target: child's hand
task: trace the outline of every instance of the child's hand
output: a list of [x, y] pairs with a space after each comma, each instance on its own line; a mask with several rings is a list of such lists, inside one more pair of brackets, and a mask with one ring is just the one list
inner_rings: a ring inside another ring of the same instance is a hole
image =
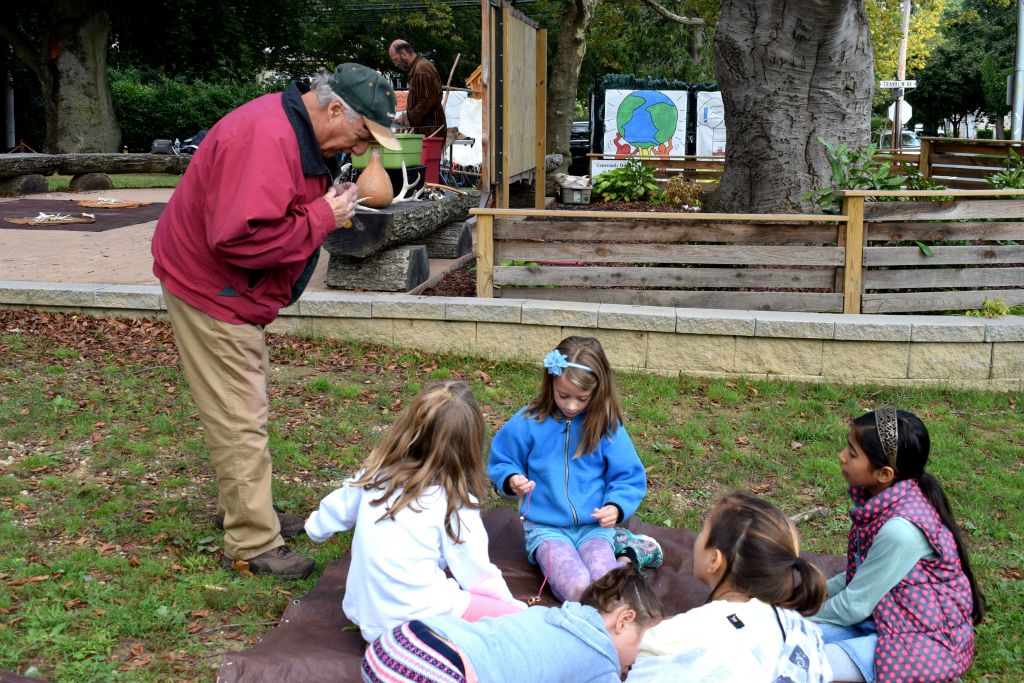
[[602, 528], [609, 528], [614, 527], [618, 520], [619, 510], [615, 505], [608, 504], [600, 508], [595, 508], [592, 516], [599, 524]]
[[530, 480], [523, 476], [517, 474], [509, 478], [509, 486], [515, 495], [524, 495], [532, 491], [536, 485], [534, 481]]

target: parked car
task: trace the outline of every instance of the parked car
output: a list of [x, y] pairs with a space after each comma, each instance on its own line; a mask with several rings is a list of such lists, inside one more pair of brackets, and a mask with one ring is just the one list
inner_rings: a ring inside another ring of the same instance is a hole
[[[902, 129], [902, 148], [921, 148], [921, 143], [916, 132], [908, 129]], [[892, 143], [892, 132], [890, 128], [889, 130], [884, 130], [879, 134], [878, 145], [878, 149], [887, 149], [891, 147]]]
[[571, 158], [568, 173], [575, 176], [589, 175], [590, 169], [588, 154], [591, 150], [591, 129], [589, 121], [575, 121], [572, 125], [570, 140], [570, 146]]

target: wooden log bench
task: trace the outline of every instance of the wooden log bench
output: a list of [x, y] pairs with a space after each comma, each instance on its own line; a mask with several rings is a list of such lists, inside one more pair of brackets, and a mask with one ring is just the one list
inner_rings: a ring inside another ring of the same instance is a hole
[[85, 153], [57, 154], [14, 153], [0, 155], [0, 195], [17, 195], [48, 192], [47, 176], [55, 174], [72, 176], [70, 189], [76, 191], [112, 189], [108, 174], [116, 173], [157, 173], [182, 174], [187, 167], [191, 157], [187, 155], [176, 155], [121, 153]]

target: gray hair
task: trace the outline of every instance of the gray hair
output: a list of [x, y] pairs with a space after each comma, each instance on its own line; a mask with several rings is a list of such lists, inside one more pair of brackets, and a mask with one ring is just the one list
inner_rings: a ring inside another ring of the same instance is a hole
[[363, 117], [348, 105], [332, 88], [329, 81], [329, 74], [322, 72], [313, 76], [311, 80], [311, 89], [316, 93], [318, 104], [322, 107], [327, 107], [332, 102], [336, 100], [340, 102], [347, 121], [352, 122], [359, 120]]

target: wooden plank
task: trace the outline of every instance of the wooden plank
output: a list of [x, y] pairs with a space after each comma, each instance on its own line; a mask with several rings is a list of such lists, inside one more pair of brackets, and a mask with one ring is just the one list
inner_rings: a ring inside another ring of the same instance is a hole
[[[939, 141], [934, 141], [932, 145], [931, 154], [965, 154], [986, 155], [1001, 154], [1001, 156], [1007, 156], [1005, 143], [1001, 146], [996, 146], [975, 141], [969, 143], [961, 142]], [[1021, 147], [1016, 146], [1019, 152]]]
[[903, 289], [930, 289], [975, 287], [1024, 286], [1024, 268], [927, 268], [868, 270], [865, 272], [864, 285], [865, 290]]
[[[482, 207], [470, 210], [473, 215], [487, 214], [497, 217], [515, 217], [535, 219], [551, 218], [560, 220], [567, 218], [584, 218], [589, 220], [610, 219], [678, 220], [682, 217], [696, 214], [681, 214], [677, 212], [657, 212], [611, 211], [557, 210], [515, 209]], [[845, 223], [845, 217], [840, 215], [816, 214], [764, 214], [700, 213], [698, 217], [701, 221], [725, 222], [819, 223]], [[1021, 190], [1014, 193], [1021, 194]]]
[[843, 202], [843, 212], [848, 218], [845, 230], [844, 271], [843, 291], [844, 297], [843, 313], [854, 314], [860, 313], [861, 304], [864, 243], [864, 197], [844, 197]]
[[863, 300], [863, 313], [872, 313], [938, 312], [972, 310], [981, 308], [985, 300], [1003, 299], [1007, 305], [1024, 305], [1024, 289], [994, 289], [992, 290], [965, 292], [921, 292], [905, 293], [865, 294]]
[[1024, 215], [1024, 201], [997, 199], [980, 199], [980, 200], [945, 202], [938, 201], [920, 202], [909, 201], [877, 202], [868, 203], [865, 207], [865, 219], [869, 221], [922, 220], [947, 220], [980, 218], [993, 219], [1017, 219]]
[[930, 248], [934, 256], [925, 256], [918, 246], [908, 247], [865, 247], [864, 252], [864, 265], [869, 267], [886, 266], [925, 266], [979, 264], [1024, 264], [1024, 245], [1000, 246], [935, 246]]
[[699, 214], [692, 214], [695, 220], [682, 222], [550, 220], [526, 221], [499, 219], [495, 220], [495, 240], [513, 239], [530, 240], [643, 242], [716, 242], [750, 244], [836, 244], [838, 229], [834, 226], [815, 224], [802, 225], [782, 224], [749, 224], [712, 223], [700, 221]]
[[931, 155], [931, 161], [933, 168], [940, 166], [957, 166], [986, 167], [996, 169], [1002, 168], [1005, 155], [988, 156], [974, 155], [942, 154], [933, 152]]
[[476, 229], [476, 297], [487, 298], [493, 297], [493, 267], [494, 261], [493, 224], [493, 217], [486, 215], [478, 215]]
[[840, 197], [852, 196], [875, 197], [906, 197], [912, 199], [927, 197], [947, 197], [951, 199], [981, 199], [1014, 197], [1022, 194], [1020, 189], [994, 189], [987, 187], [960, 191], [952, 190], [836, 190], [836, 195]]
[[736, 265], [783, 265], [836, 266], [843, 264], [843, 250], [837, 247], [673, 245], [647, 244], [581, 244], [569, 243], [557, 244], [508, 241], [497, 241], [495, 245], [495, 263], [507, 260], [520, 261], [566, 261], [588, 263], [681, 263]]
[[921, 141], [921, 146], [918, 170], [919, 174], [926, 178], [931, 176], [930, 169], [930, 159], [932, 144], [932, 140], [923, 138]]
[[984, 180], [1002, 169], [998, 167], [984, 167], [980, 166], [972, 167], [956, 167], [941, 165], [933, 165], [932, 170], [934, 176], [939, 177], [946, 175], [962, 179], [977, 179]]
[[876, 223], [868, 225], [867, 236], [868, 241], [904, 241], [908, 240], [931, 241], [961, 240], [978, 241], [1011, 240], [1024, 240], [1024, 222], [896, 222], [894, 223]]
[[813, 312], [838, 313], [842, 312], [842, 295], [837, 293], [735, 292], [713, 291], [684, 291], [562, 288], [527, 288], [505, 287], [498, 291], [498, 296], [505, 298], [522, 298], [526, 299], [664, 306], [692, 308]]
[[709, 288], [833, 289], [832, 271], [827, 269], [751, 268], [706, 268], [567, 266], [496, 266], [493, 277], [495, 285], [598, 287]]
[[978, 179], [971, 179], [954, 177], [942, 175], [933, 175], [932, 179], [945, 185], [953, 190], [960, 191], [976, 191], [988, 187], [987, 183]]

